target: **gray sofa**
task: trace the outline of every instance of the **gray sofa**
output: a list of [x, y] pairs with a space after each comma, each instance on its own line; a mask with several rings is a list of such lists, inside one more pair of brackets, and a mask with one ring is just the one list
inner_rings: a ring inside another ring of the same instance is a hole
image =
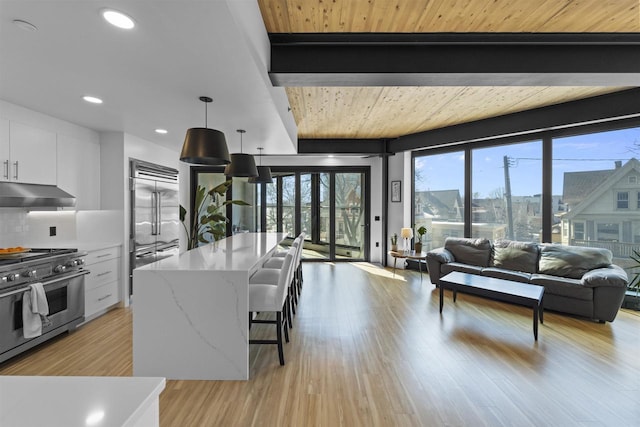
[[545, 309], [586, 317], [600, 322], [613, 321], [623, 301], [629, 278], [622, 268], [612, 263], [612, 253], [606, 249], [502, 240], [492, 242], [486, 239], [447, 238], [444, 247], [427, 252], [427, 266], [432, 283], [438, 285], [441, 277], [452, 271], [457, 271], [545, 286], [545, 291], [543, 304]]

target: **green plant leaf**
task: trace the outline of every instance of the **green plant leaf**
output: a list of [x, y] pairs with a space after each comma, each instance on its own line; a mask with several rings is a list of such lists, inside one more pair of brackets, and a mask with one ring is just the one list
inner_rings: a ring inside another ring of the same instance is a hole
[[231, 204], [243, 206], [251, 206], [250, 204], [242, 200], [229, 200], [222, 203], [222, 206], [225, 206]]
[[184, 223], [186, 216], [187, 211], [186, 210], [182, 205], [179, 205], [179, 215], [180, 221]]
[[215, 193], [220, 195], [224, 195], [227, 193], [228, 189], [232, 184], [232, 180], [228, 180], [224, 182], [215, 187], [211, 190], [209, 192], [210, 195], [213, 195]]

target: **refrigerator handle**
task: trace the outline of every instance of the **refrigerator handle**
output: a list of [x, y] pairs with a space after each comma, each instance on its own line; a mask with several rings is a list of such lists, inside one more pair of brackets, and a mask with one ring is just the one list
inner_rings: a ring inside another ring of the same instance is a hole
[[151, 235], [158, 235], [158, 224], [157, 220], [158, 214], [158, 193], [154, 191], [151, 194]]
[[162, 208], [161, 210], [162, 203], [161, 196], [161, 192], [157, 192], [157, 198], [156, 196], [157, 204], [156, 210], [157, 214], [157, 220], [156, 222], [157, 226], [157, 234], [161, 236], [162, 214]]

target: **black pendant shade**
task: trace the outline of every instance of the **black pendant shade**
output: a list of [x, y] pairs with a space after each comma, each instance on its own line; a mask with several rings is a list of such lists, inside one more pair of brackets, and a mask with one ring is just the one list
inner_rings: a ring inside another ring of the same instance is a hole
[[223, 132], [213, 129], [207, 128], [207, 104], [213, 101], [210, 97], [203, 96], [198, 99], [205, 103], [205, 128], [188, 128], [180, 156], [180, 160], [188, 163], [210, 165], [226, 165], [231, 162], [225, 137]]
[[255, 163], [254, 157], [251, 155], [242, 153], [242, 134], [247, 131], [240, 129], [236, 131], [240, 134], [241, 139], [240, 142], [240, 153], [231, 153], [231, 163], [225, 167], [224, 174], [231, 177], [258, 177], [258, 172]]
[[257, 167], [258, 173], [258, 177], [249, 178], [248, 183], [272, 183], [273, 181], [270, 168], [267, 166], [262, 166], [261, 162], [262, 158], [262, 153], [263, 147], [258, 147], [259, 152], [260, 166]]
[[190, 128], [187, 132], [181, 153], [180, 160], [188, 163], [210, 165], [225, 165], [230, 163], [230, 158], [225, 137], [223, 132], [214, 129], [204, 128]]
[[240, 153], [231, 153], [231, 163], [226, 166], [224, 172], [225, 176], [238, 177], [257, 177], [258, 173], [253, 156], [248, 154]]
[[273, 183], [270, 167], [266, 166], [257, 166], [258, 174], [258, 176], [256, 177], [249, 178], [248, 182], [251, 183]]

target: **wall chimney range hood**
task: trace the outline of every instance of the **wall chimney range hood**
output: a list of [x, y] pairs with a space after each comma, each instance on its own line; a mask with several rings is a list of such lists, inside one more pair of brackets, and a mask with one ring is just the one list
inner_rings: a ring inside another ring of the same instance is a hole
[[56, 186], [52, 185], [27, 184], [21, 183], [0, 183], [0, 207], [74, 207], [76, 203], [75, 197], [64, 191]]

